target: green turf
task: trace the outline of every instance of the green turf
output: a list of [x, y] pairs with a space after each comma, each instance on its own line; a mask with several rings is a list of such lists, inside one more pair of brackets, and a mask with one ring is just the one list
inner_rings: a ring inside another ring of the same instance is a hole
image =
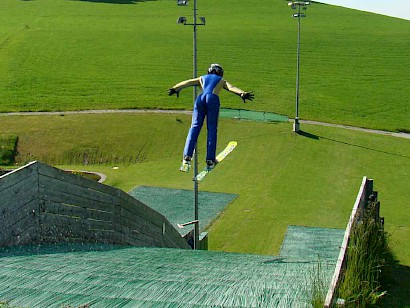
[[[288, 225], [345, 228], [363, 177], [367, 176], [375, 180], [375, 190], [380, 191], [381, 214], [386, 220], [386, 229], [391, 235], [391, 244], [400, 261], [410, 266], [410, 249], [406, 243], [410, 241], [408, 203], [409, 197], [410, 144], [407, 139], [365, 133], [337, 128], [303, 125], [304, 135], [294, 135], [291, 123], [274, 124], [222, 119], [219, 126], [219, 149], [231, 140], [237, 140], [238, 147], [200, 186], [200, 190], [236, 194], [240, 195], [208, 232], [210, 249], [229, 251], [268, 254], [277, 254]], [[47, 153], [57, 160], [67, 151], [73, 148], [95, 146], [118, 156], [138, 153], [144, 148], [147, 160], [137, 164], [112, 164], [97, 166], [61, 166], [70, 169], [98, 171], [109, 176], [105, 183], [128, 191], [139, 185], [184, 189], [193, 189], [192, 175], [178, 172], [185, 136], [190, 123], [188, 115], [153, 115], [112, 114], [108, 115], [90, 115], [3, 117], [0, 122], [0, 130], [6, 133], [13, 133], [19, 136], [19, 155], [24, 156], [30, 153], [32, 158], [46, 158]], [[198, 149], [201, 165], [205, 163], [203, 155], [205, 143], [202, 134]], [[150, 146], [145, 145], [148, 139]]]
[[[0, 5], [1, 17], [0, 24], [0, 111], [97, 109], [106, 108], [191, 108], [192, 92], [186, 89], [178, 99], [167, 97], [166, 90], [178, 81], [192, 76], [192, 28], [175, 24], [179, 16], [192, 17], [192, 4], [187, 7], [177, 7], [174, 1], [157, 1], [97, 0], [91, 1], [43, 0], [29, 1], [1, 0]], [[315, 3], [310, 6], [302, 23], [300, 113], [301, 118], [333, 122], [381, 129], [409, 131], [408, 116], [409, 91], [407, 91], [410, 41], [410, 25], [409, 21]], [[239, 87], [254, 91], [256, 99], [246, 108], [294, 116], [296, 61], [296, 20], [291, 18], [292, 11], [284, 1], [261, 0], [256, 4], [245, 0], [209, 1], [198, 3], [198, 14], [207, 18], [207, 26], [198, 28], [198, 70], [203, 73], [211, 62], [217, 61], [224, 65], [226, 78]], [[224, 93], [222, 99], [224, 107], [235, 108], [243, 105], [235, 95]]]

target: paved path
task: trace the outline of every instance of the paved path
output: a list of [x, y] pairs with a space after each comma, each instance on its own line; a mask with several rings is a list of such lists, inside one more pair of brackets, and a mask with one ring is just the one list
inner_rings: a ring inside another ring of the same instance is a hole
[[0, 116], [10, 116], [31, 115], [35, 116], [42, 115], [56, 115], [79, 114], [90, 114], [123, 113], [153, 113], [184, 114], [192, 114], [192, 111], [184, 110], [174, 110], [152, 109], [113, 109], [103, 109], [101, 110], [93, 110], [71, 111], [64, 111], [42, 112], [18, 112], [4, 113], [0, 113]]
[[[386, 131], [369, 129], [351, 126], [345, 125], [334, 124], [322, 122], [314, 121], [303, 120], [299, 120], [300, 123], [308, 124], [325, 126], [342, 128], [347, 129], [359, 131], [376, 134], [391, 136], [403, 138], [410, 139], [410, 134], [404, 133], [399, 133]], [[293, 119], [289, 121], [293, 122]]]
[[[43, 115], [56, 115], [79, 114], [91, 114], [114, 113], [153, 113], [184, 114], [191, 114], [193, 111], [183, 110], [163, 110], [141, 109], [121, 109], [119, 110], [95, 110], [73, 111], [49, 112], [20, 112], [4, 113], [0, 113], [0, 116], [11, 116], [30, 115], [34, 116]], [[305, 124], [317, 125], [342, 128], [376, 134], [398, 137], [403, 138], [410, 139], [410, 134], [404, 133], [399, 133], [379, 130], [375, 130], [357, 127], [345, 125], [327, 123], [323, 122], [304, 120], [300, 120], [300, 123]], [[290, 122], [293, 122], [293, 119], [289, 119]]]

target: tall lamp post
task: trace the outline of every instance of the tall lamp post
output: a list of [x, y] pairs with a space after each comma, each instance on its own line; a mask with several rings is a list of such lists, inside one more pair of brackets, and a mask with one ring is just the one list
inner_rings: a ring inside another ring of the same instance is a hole
[[293, 131], [297, 133], [298, 132], [300, 131], [299, 114], [299, 87], [300, 65], [300, 32], [301, 18], [307, 16], [303, 13], [301, 13], [301, 9], [306, 10], [308, 5], [310, 4], [309, 2], [301, 1], [291, 1], [293, 2], [288, 2], [288, 7], [289, 5], [292, 9], [297, 10], [297, 13], [293, 14], [292, 17], [294, 17], [298, 19], [298, 23], [297, 46], [297, 64], [296, 87], [296, 113], [293, 127]]
[[[188, 23], [186, 17], [179, 17], [177, 21], [178, 24], [193, 26], [193, 78], [197, 78], [197, 26], [204, 25], [207, 23], [205, 17], [199, 17], [200, 21], [198, 23], [197, 14], [197, 0], [194, 0], [193, 17], [193, 23]], [[198, 198], [198, 181], [196, 180], [198, 173], [198, 155], [197, 146], [195, 146], [194, 157], [194, 222], [194, 248], [195, 250], [199, 249], [199, 221]], [[177, 6], [184, 6], [188, 5], [188, 0], [177, 0]], [[196, 85], [193, 89], [193, 100], [195, 101], [197, 97], [197, 89]]]

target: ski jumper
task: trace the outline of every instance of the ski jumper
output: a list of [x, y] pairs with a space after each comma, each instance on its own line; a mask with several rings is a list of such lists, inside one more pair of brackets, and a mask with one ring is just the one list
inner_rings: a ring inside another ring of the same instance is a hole
[[246, 92], [225, 81], [222, 77], [215, 74], [208, 74], [197, 78], [184, 81], [174, 86], [175, 91], [179, 91], [184, 88], [189, 86], [200, 85], [202, 90], [195, 100], [191, 126], [187, 136], [183, 154], [185, 158], [187, 156], [192, 157], [198, 137], [203, 125], [205, 118], [207, 119], [207, 151], [206, 160], [215, 161], [216, 154], [217, 136], [218, 121], [220, 105], [219, 93], [223, 89], [225, 89], [236, 94], [240, 95]]

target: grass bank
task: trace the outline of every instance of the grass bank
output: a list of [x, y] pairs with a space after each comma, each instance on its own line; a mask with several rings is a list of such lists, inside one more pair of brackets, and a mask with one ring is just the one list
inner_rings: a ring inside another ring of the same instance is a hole
[[[17, 111], [141, 108], [191, 108], [191, 94], [188, 90], [178, 99], [167, 97], [166, 90], [178, 81], [192, 76], [192, 28], [175, 24], [179, 16], [192, 17], [192, 6], [178, 8], [174, 1], [82, 1], [48, 0], [25, 1], [1, 0], [0, 9], [4, 13], [0, 23], [0, 112]], [[410, 25], [409, 21], [312, 2], [302, 23], [300, 111], [301, 118], [380, 129], [410, 131], [408, 102], [410, 98], [407, 89], [410, 41], [402, 38], [410, 37]], [[293, 117], [296, 67], [296, 21], [291, 18], [292, 10], [282, 1], [261, 0], [257, 4], [245, 0], [209, 1], [198, 5], [198, 14], [207, 18], [207, 26], [198, 28], [198, 68], [200, 73], [205, 72], [209, 64], [216, 61], [221, 63], [226, 70], [225, 77], [238, 87], [254, 91], [256, 99], [248, 108], [279, 113]], [[226, 107], [237, 108], [241, 103], [236, 96], [224, 93], [221, 100]]]

